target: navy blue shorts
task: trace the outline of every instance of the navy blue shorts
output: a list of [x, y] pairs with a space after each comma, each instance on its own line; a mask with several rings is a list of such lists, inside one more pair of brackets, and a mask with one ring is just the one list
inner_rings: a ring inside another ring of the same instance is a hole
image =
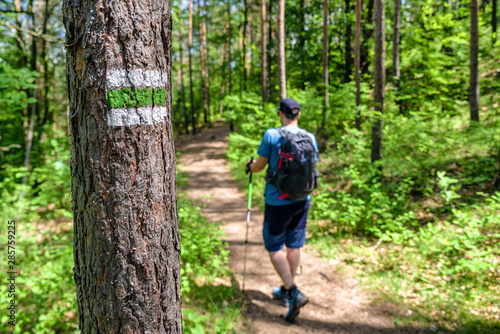
[[264, 219], [263, 235], [265, 247], [267, 251], [272, 252], [278, 251], [282, 249], [284, 243], [289, 248], [301, 248], [305, 244], [306, 236], [306, 231], [307, 217], [309, 205], [309, 200], [282, 206], [274, 206], [266, 204], [265, 208]]

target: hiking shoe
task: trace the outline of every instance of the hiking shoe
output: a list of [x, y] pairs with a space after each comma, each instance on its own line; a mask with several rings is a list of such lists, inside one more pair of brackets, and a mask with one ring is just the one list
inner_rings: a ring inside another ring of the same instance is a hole
[[287, 307], [289, 306], [288, 295], [285, 290], [284, 287], [275, 287], [276, 288], [273, 288], [272, 296], [273, 294], [273, 299], [278, 300], [282, 306]]
[[297, 289], [296, 289], [294, 293], [293, 297], [288, 297], [289, 303], [289, 310], [286, 316], [286, 320], [289, 321], [293, 321], [294, 318], [298, 315], [300, 311], [299, 310], [308, 303], [308, 298]]

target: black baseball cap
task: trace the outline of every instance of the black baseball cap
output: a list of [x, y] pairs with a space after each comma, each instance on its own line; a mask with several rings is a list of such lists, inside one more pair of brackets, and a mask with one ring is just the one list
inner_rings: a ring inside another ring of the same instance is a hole
[[297, 112], [293, 112], [294, 109], [298, 109], [300, 112], [300, 105], [298, 102], [291, 98], [289, 98], [281, 100], [280, 105], [278, 108], [278, 110], [282, 111], [283, 113], [292, 115], [296, 115], [299, 113]]

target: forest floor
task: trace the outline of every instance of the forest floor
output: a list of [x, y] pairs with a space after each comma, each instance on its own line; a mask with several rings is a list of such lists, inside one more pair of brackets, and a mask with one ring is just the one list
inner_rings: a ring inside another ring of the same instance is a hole
[[[374, 297], [360, 286], [355, 278], [345, 270], [346, 264], [333, 260], [325, 260], [316, 256], [312, 248], [306, 245], [301, 255], [301, 264], [296, 282], [301, 291], [309, 298], [310, 302], [303, 308], [293, 324], [286, 322], [284, 318], [287, 310], [271, 297], [272, 288], [282, 284], [275, 271], [264, 248], [261, 231], [263, 214], [255, 207], [252, 211], [249, 228], [245, 288], [245, 300], [242, 313], [249, 322], [248, 332], [253, 333], [404, 333], [426, 333], [427, 329], [409, 328], [395, 325], [395, 318], [406, 311], [386, 302], [374, 302]], [[179, 137], [176, 144], [178, 152], [182, 152], [179, 162], [182, 166], [182, 171], [189, 174], [188, 197], [198, 205], [203, 207], [202, 212], [210, 221], [219, 222], [223, 225], [230, 251], [229, 263], [232, 273], [232, 283], [242, 286], [245, 245], [246, 215], [247, 200], [230, 174], [225, 155], [227, 144], [228, 126], [217, 123], [213, 129], [205, 129], [194, 136]], [[264, 195], [254, 193], [254, 197]]]

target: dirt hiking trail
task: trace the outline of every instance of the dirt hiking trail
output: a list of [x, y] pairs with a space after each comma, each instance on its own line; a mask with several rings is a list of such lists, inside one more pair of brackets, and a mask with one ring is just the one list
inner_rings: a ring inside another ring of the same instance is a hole
[[[245, 286], [245, 294], [249, 302], [242, 312], [254, 325], [248, 329], [250, 333], [386, 333], [426, 333], [425, 329], [397, 328], [394, 323], [395, 314], [401, 314], [394, 306], [384, 304], [372, 305], [369, 297], [362, 293], [355, 279], [342, 277], [336, 271], [337, 261], [328, 261], [315, 257], [306, 245], [301, 254], [301, 267], [295, 281], [300, 290], [309, 298], [310, 302], [303, 308], [293, 324], [286, 322], [284, 316], [288, 310], [271, 297], [272, 288], [282, 284], [271, 263], [263, 244], [262, 235], [263, 214], [253, 207], [249, 229]], [[182, 153], [179, 162], [183, 164], [182, 171], [189, 173], [188, 197], [199, 205], [206, 205], [202, 212], [210, 221], [221, 222], [231, 249], [229, 263], [233, 275], [241, 287], [242, 283], [247, 200], [230, 175], [225, 154], [227, 143], [226, 138], [229, 133], [228, 126], [217, 124], [214, 128], [205, 130], [194, 136], [187, 136], [179, 138], [176, 149]], [[264, 196], [254, 192], [253, 197]], [[263, 177], [263, 172], [253, 178]]]

